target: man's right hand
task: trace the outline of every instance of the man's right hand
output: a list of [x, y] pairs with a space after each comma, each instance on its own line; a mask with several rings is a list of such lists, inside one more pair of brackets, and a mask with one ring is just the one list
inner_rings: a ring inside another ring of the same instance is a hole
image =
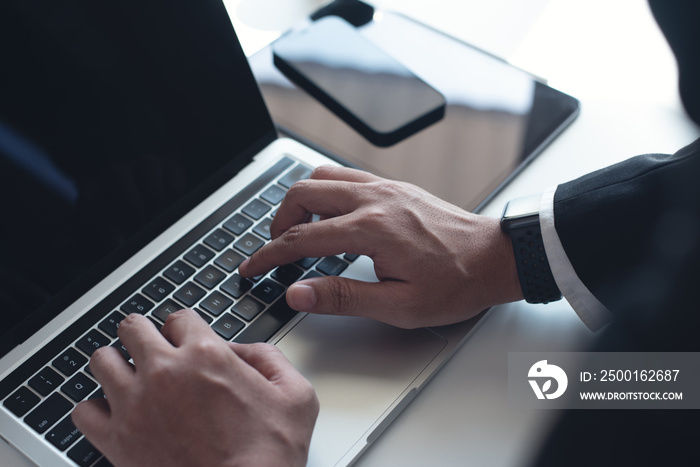
[[[379, 282], [365, 282], [336, 277], [319, 277], [298, 282], [288, 289], [287, 300], [292, 308], [303, 312], [364, 316], [405, 328], [450, 324], [465, 320], [496, 304], [522, 299], [510, 238], [501, 231], [498, 219], [475, 215], [439, 199], [414, 185], [387, 180], [359, 170], [324, 166], [316, 169], [308, 180], [302, 180], [291, 187], [271, 224], [272, 240], [239, 267], [240, 274], [250, 277], [261, 274], [279, 265], [290, 263], [305, 257], [320, 257], [345, 253], [366, 255], [372, 259]], [[309, 222], [312, 214], [321, 215], [321, 221]]]

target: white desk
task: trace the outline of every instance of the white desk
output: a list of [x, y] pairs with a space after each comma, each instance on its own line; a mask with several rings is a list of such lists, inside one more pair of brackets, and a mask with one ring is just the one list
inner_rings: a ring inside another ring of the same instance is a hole
[[[375, 5], [400, 11], [499, 55], [529, 71], [546, 78], [554, 86], [579, 98], [583, 104], [580, 118], [485, 208], [488, 215], [498, 216], [504, 203], [510, 198], [539, 191], [605, 165], [645, 152], [672, 152], [700, 136], [700, 130], [686, 119], [677, 96], [675, 62], [644, 2], [637, 0], [493, 0], [487, 3], [474, 0], [376, 0]], [[516, 410], [507, 406], [507, 352], [512, 351], [571, 351], [583, 349], [594, 338], [564, 301], [543, 307], [519, 303], [495, 307], [474, 335], [358, 462], [359, 466], [391, 465], [414, 466], [437, 465], [526, 466], [552, 419], [554, 412]], [[275, 38], [284, 29], [324, 2], [317, 0], [225, 0], [247, 53], [251, 53]], [[9, 467], [25, 466], [30, 463], [5, 443], [0, 441], [0, 464]]]

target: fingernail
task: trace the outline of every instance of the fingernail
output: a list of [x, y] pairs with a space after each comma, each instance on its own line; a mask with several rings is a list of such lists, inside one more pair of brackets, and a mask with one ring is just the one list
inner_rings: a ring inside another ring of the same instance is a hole
[[248, 264], [249, 264], [250, 258], [246, 258], [238, 267], [239, 267], [239, 271], [242, 267], [243, 269], [247, 268]]
[[292, 308], [298, 311], [305, 311], [313, 309], [316, 304], [316, 295], [314, 290], [311, 286], [302, 284], [296, 284], [289, 287], [287, 294], [287, 302]]

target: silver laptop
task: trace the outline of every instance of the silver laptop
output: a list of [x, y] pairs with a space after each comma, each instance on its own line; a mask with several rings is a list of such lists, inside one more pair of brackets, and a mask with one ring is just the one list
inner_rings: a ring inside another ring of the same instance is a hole
[[322, 410], [313, 435], [309, 465], [349, 465], [373, 442], [457, 348], [478, 320], [439, 329], [400, 330], [365, 319], [302, 315], [287, 307], [283, 294], [291, 282], [312, 275], [338, 275], [375, 281], [371, 259], [344, 254], [325, 258], [308, 258], [248, 281], [237, 275], [237, 265], [269, 239], [269, 224], [288, 187], [320, 164], [338, 164], [304, 145], [278, 136], [221, 0], [97, 0], [4, 0], [0, 6], [0, 203], [3, 218], [0, 233], [0, 437], [37, 465], [108, 465], [108, 461], [74, 428], [69, 412], [79, 401], [103, 395], [87, 364], [93, 351], [100, 346], [114, 345], [128, 355], [115, 334], [120, 320], [129, 313], [143, 313], [159, 327], [171, 312], [184, 307], [195, 308], [222, 338], [239, 342], [267, 341], [277, 344], [317, 389]]

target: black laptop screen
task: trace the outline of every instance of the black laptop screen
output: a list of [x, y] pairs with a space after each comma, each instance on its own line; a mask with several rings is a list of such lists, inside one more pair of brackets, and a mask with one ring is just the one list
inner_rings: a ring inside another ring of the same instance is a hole
[[125, 259], [126, 251], [133, 252], [250, 161], [252, 153], [274, 137], [273, 126], [221, 0], [3, 0], [0, 4], [0, 292], [0, 334], [5, 340], [15, 324], [37, 309], [51, 309], [50, 299], [67, 292], [77, 280], [85, 288], [103, 278], [93, 273], [98, 262], [105, 273]]

